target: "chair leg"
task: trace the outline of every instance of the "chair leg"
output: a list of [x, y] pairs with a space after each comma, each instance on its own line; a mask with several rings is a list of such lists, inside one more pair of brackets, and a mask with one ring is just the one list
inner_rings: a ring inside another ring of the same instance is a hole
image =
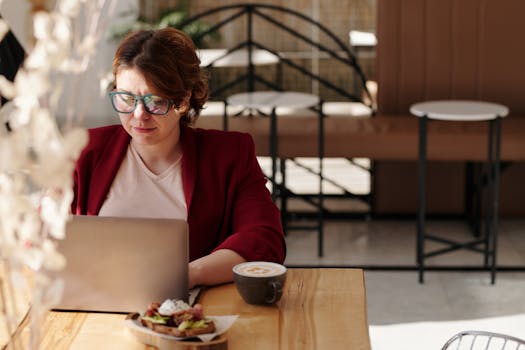
[[277, 130], [276, 111], [275, 106], [272, 110], [270, 118], [270, 138], [271, 136], [270, 144], [271, 166], [272, 197], [275, 204], [277, 197], [278, 186], [276, 181], [277, 153]]
[[416, 246], [419, 283], [424, 283], [424, 249], [425, 231], [426, 187], [426, 130], [427, 116], [422, 116], [419, 121], [419, 150], [418, 173], [418, 197], [417, 220], [417, 241]]
[[319, 164], [319, 181], [318, 204], [318, 256], [321, 257], [324, 255], [324, 216], [323, 218], [324, 210], [324, 203], [323, 180], [323, 169], [324, 147], [324, 122], [323, 105], [323, 101], [319, 101], [319, 129], [318, 142]]
[[223, 130], [226, 131], [228, 130], [228, 119], [227, 106], [227, 102], [225, 99], [224, 104], [223, 122]]
[[495, 284], [496, 272], [497, 242], [498, 230], [499, 220], [498, 222], [499, 210], [499, 192], [500, 170], [500, 153], [501, 131], [501, 118], [499, 116], [494, 120], [495, 132], [494, 159], [495, 163], [494, 168], [493, 188], [494, 190], [492, 221], [491, 244], [491, 250], [492, 250], [490, 266], [491, 270], [491, 284]]
[[285, 236], [287, 233], [288, 214], [287, 205], [287, 198], [286, 175], [286, 158], [280, 158], [280, 165], [281, 181], [279, 193], [280, 197], [281, 208], [281, 220], [283, 229]]

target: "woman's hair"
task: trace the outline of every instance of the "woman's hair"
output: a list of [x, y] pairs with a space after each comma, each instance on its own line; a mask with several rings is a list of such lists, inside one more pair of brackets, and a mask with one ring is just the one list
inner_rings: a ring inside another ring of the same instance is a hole
[[147, 80], [163, 97], [171, 99], [177, 108], [190, 93], [189, 110], [181, 118], [181, 122], [189, 126], [195, 121], [208, 97], [208, 90], [207, 79], [200, 67], [200, 60], [197, 55], [192, 40], [182, 31], [172, 28], [166, 28], [159, 30], [143, 30], [131, 33], [126, 36], [116, 51], [113, 63], [113, 72], [115, 79], [120, 68], [136, 68], [142, 72]]

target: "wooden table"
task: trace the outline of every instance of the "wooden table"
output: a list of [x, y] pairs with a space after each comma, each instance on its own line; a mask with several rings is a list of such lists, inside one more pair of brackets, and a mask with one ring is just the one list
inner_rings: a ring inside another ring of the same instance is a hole
[[[289, 269], [282, 300], [276, 306], [254, 306], [246, 304], [237, 292], [234, 285], [230, 283], [205, 290], [199, 299], [208, 315], [240, 315], [227, 334], [229, 350], [248, 349], [252, 350], [323, 349], [370, 349], [366, 305], [366, 301], [363, 270], [355, 269]], [[112, 349], [155, 349], [139, 343], [124, 325], [125, 314], [113, 314], [60, 312], [49, 312], [42, 331], [43, 337], [41, 349]], [[22, 333], [29, 333], [27, 328]]]

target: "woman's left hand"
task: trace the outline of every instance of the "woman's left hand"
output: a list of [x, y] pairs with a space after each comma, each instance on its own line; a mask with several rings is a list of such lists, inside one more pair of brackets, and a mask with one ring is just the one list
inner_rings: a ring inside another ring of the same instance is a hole
[[195, 260], [189, 263], [189, 289], [199, 285], [212, 285], [230, 282], [233, 280], [233, 274], [232, 269], [236, 264], [247, 261], [245, 259], [233, 250], [225, 249], [220, 249], [208, 255]]

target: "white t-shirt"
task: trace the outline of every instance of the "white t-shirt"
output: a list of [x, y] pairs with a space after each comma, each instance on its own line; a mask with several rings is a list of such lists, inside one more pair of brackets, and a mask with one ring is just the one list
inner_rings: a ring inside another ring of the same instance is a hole
[[183, 189], [181, 171], [181, 157], [167, 169], [158, 175], [151, 172], [146, 166], [130, 142], [126, 155], [112, 184], [107, 197], [100, 210], [99, 215], [104, 216], [133, 217], [187, 219], [187, 208]]

